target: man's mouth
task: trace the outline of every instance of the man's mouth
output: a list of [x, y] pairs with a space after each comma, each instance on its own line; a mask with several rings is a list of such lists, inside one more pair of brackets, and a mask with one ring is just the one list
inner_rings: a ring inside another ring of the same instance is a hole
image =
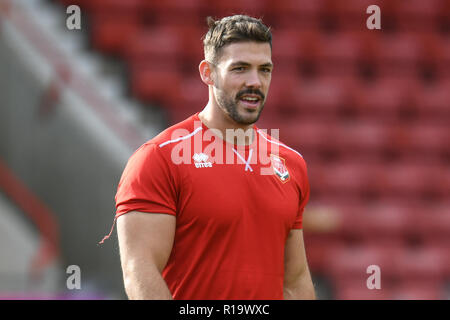
[[262, 100], [260, 96], [256, 94], [245, 94], [241, 96], [240, 95], [239, 99], [244, 105], [245, 107], [255, 109], [253, 108], [257, 108], [259, 105], [261, 100]]

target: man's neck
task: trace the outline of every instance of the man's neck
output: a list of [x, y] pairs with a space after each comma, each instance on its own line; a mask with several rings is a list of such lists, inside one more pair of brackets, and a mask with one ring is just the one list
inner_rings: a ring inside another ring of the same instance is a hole
[[247, 125], [238, 124], [221, 110], [218, 106], [214, 105], [210, 100], [204, 109], [198, 115], [203, 124], [210, 129], [215, 129], [220, 131], [222, 135], [223, 139], [232, 144], [241, 145], [249, 145], [253, 142], [254, 136], [253, 124]]

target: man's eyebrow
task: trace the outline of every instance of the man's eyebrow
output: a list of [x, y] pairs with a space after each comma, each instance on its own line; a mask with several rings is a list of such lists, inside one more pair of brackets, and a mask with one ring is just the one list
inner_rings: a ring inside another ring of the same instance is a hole
[[[250, 63], [242, 61], [238, 61], [233, 63], [228, 66], [231, 68], [237, 66], [250, 66]], [[259, 66], [262, 67], [273, 67], [273, 64], [269, 62], [265, 63]]]
[[239, 61], [235, 62], [231, 64], [230, 63], [230, 67], [241, 66], [250, 66], [250, 64], [246, 62], [242, 61]]
[[268, 63], [262, 64], [261, 67], [273, 67], [273, 64], [269, 62]]

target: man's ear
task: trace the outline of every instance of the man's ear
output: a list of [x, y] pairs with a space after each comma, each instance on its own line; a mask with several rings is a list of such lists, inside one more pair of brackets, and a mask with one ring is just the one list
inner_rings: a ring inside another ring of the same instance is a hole
[[204, 60], [202, 60], [199, 65], [199, 70], [201, 78], [204, 83], [208, 85], [214, 85], [213, 74], [212, 76], [213, 71], [212, 69], [213, 67], [208, 61]]

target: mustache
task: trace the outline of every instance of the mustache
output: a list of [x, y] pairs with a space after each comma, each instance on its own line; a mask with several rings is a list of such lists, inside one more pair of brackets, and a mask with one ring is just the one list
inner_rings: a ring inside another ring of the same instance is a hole
[[241, 91], [236, 95], [236, 99], [238, 99], [242, 97], [243, 95], [248, 94], [254, 94], [260, 96], [261, 100], [264, 100], [265, 98], [264, 94], [259, 90], [257, 89], [246, 89]]

